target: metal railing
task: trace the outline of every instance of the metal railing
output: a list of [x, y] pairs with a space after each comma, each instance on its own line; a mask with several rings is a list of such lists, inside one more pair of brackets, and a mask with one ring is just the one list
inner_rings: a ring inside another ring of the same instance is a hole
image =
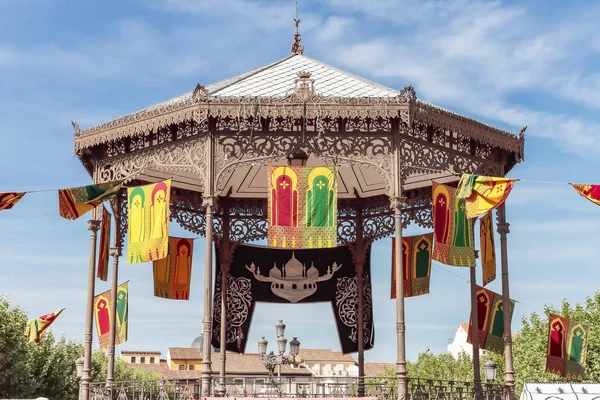
[[[397, 378], [365, 377], [362, 381], [357, 377], [325, 377], [303, 376], [277, 378], [264, 375], [260, 376], [227, 376], [224, 386], [219, 378], [212, 379], [211, 396], [269, 398], [349, 398], [358, 397], [359, 389], [364, 389], [364, 397], [374, 397], [384, 400], [398, 399]], [[112, 391], [107, 389], [104, 382], [91, 384], [91, 400], [193, 400], [201, 398], [201, 380], [161, 380], [156, 381], [138, 381], [116, 382]], [[482, 384], [477, 387], [471, 382], [445, 381], [430, 379], [417, 379], [409, 378], [405, 400], [504, 400], [505, 396], [504, 386], [500, 385]]]

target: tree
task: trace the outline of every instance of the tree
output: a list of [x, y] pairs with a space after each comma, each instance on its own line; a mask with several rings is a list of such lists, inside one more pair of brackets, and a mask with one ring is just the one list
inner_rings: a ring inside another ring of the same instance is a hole
[[[18, 307], [11, 307], [6, 297], [0, 296], [0, 398], [33, 398], [41, 396], [54, 399], [78, 399], [78, 379], [76, 373], [76, 361], [83, 353], [83, 345], [74, 341], [68, 341], [64, 337], [57, 341], [50, 330], [46, 331], [37, 344], [27, 342], [25, 335], [25, 329], [28, 318], [24, 311]], [[115, 367], [115, 381], [134, 380], [153, 380], [161, 377], [157, 374], [137, 369], [120, 360], [116, 360]], [[107, 357], [105, 353], [97, 351], [93, 354], [92, 367], [92, 380], [96, 382], [102, 382], [106, 380]]]
[[22, 372], [27, 370], [28, 349], [24, 334], [27, 318], [24, 311], [17, 307], [12, 309], [6, 297], [0, 296], [0, 398], [20, 397], [24, 397], [31, 394], [31, 390], [28, 386], [30, 379], [28, 375]]

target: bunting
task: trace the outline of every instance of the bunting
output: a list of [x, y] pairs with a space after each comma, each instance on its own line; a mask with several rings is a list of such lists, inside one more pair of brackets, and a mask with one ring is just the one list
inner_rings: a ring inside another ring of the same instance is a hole
[[[404, 290], [404, 297], [413, 297], [429, 293], [431, 266], [431, 256], [433, 240], [433, 233], [428, 234], [402, 237], [402, 255]], [[392, 261], [391, 298], [396, 299], [396, 257], [395, 238], [392, 238]]]
[[[600, 205], [600, 185], [582, 184], [570, 184], [577, 193], [597, 205]], [[0, 209], [2, 209], [1, 207], [0, 205]]]
[[27, 338], [28, 342], [32, 342], [39, 343], [40, 339], [43, 334], [62, 312], [64, 308], [58, 311], [44, 315], [36, 319], [31, 320], [27, 321], [25, 334]]
[[156, 183], [127, 189], [128, 197], [128, 264], [141, 263], [165, 258], [168, 251], [168, 240], [170, 205], [171, 179]]
[[108, 276], [109, 258], [110, 237], [111, 233], [111, 215], [108, 211], [106, 207], [103, 207], [99, 249], [97, 277], [103, 281], [107, 281]]
[[436, 182], [432, 182], [434, 235], [433, 259], [447, 265], [473, 267], [475, 266], [475, 255], [473, 243], [473, 221], [466, 218], [465, 200], [456, 196], [456, 189]]
[[508, 178], [463, 174], [459, 182], [457, 198], [466, 200], [466, 215], [468, 219], [476, 218], [501, 205], [505, 202], [516, 180]]
[[[94, 297], [94, 313], [100, 349], [103, 350], [108, 348], [110, 344], [111, 308], [111, 289]], [[128, 327], [128, 281], [118, 286], [117, 291], [116, 320], [115, 341], [115, 345], [121, 344], [127, 341]]]
[[27, 192], [5, 192], [0, 194], [0, 211], [5, 210], [11, 209], [14, 205], [22, 199]]
[[[503, 296], [477, 285], [476, 288], [476, 306], [478, 321], [478, 328], [480, 348], [499, 354], [504, 354], [504, 343], [503, 339], [504, 331], [504, 311]], [[472, 331], [469, 327], [467, 342], [472, 344]], [[514, 300], [511, 300], [510, 311], [510, 319], [512, 319], [512, 314], [514, 310]], [[469, 326], [472, 327], [472, 315]]]
[[159, 297], [181, 300], [189, 300], [191, 274], [192, 270], [193, 246], [193, 239], [180, 238], [176, 237], [169, 237], [169, 244], [167, 256], [162, 259], [153, 261], [154, 287], [154, 296]]
[[485, 286], [496, 279], [496, 259], [495, 250], [494, 227], [492, 211], [490, 211], [483, 216], [480, 220], [480, 254], [482, 266], [482, 274], [483, 286]]
[[549, 314], [548, 341], [546, 367], [546, 372], [565, 377], [570, 380], [582, 381], [585, 375], [585, 363], [587, 350], [589, 327], [585, 325], [554, 314]]
[[90, 185], [81, 187], [64, 189], [58, 190], [59, 210], [60, 216], [67, 219], [74, 220], [97, 207], [102, 203], [111, 199], [117, 194], [121, 187], [121, 183], [112, 182], [95, 185]]
[[329, 248], [337, 246], [337, 167], [309, 167], [269, 166], [268, 170], [269, 202], [269, 228], [268, 232], [269, 246], [283, 248]]

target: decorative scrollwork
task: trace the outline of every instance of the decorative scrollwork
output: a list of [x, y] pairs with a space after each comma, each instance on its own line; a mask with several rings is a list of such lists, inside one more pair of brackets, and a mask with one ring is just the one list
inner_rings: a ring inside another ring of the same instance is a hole
[[153, 167], [165, 173], [192, 173], [201, 181], [200, 192], [204, 184], [204, 174], [207, 169], [206, 160], [206, 138], [194, 138], [186, 140], [171, 142], [117, 157], [104, 159], [99, 162], [98, 183], [121, 180], [126, 183], [136, 178], [146, 170]]

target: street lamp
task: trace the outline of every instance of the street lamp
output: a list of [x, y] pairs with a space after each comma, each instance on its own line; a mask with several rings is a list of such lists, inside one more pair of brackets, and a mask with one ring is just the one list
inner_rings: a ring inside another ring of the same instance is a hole
[[484, 364], [483, 368], [484, 370], [485, 377], [487, 382], [490, 383], [494, 382], [496, 378], [496, 372], [497, 366], [495, 362], [491, 359], [488, 359]]
[[[281, 365], [296, 365], [296, 356], [298, 355], [300, 347], [300, 342], [295, 336], [290, 343], [290, 357], [284, 356], [288, 342], [284, 335], [286, 326], [281, 319], [275, 326], [277, 338], [277, 356], [272, 350], [267, 356], [267, 350], [268, 342], [263, 336], [258, 341], [258, 352], [262, 362], [269, 372], [272, 383], [275, 367], [277, 367], [279, 381], [281, 376]], [[276, 389], [279, 393], [279, 388]]]

